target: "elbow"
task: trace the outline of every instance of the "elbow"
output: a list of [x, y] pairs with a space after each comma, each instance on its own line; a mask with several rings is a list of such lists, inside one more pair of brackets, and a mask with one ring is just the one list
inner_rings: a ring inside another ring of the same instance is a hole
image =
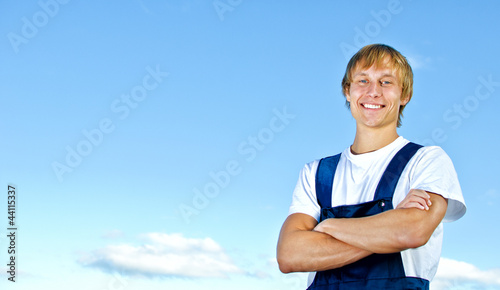
[[298, 256], [294, 255], [295, 252], [291, 249], [287, 250], [283, 248], [279, 248], [277, 252], [277, 261], [279, 268], [279, 269], [282, 273], [286, 274], [294, 272], [299, 272], [303, 271], [301, 264], [302, 265], [303, 264], [300, 260]]
[[422, 246], [426, 244], [429, 240], [432, 233], [430, 234], [429, 234], [423, 230], [416, 228], [417, 229], [412, 229], [406, 231], [400, 235], [400, 244], [402, 249], [408, 249], [417, 248]]
[[407, 238], [402, 244], [402, 249], [411, 249], [418, 248], [426, 244], [428, 240], [429, 239], [427, 239], [420, 237], [413, 237], [411, 238]]
[[292, 266], [289, 264], [285, 262], [282, 262], [278, 261], [279, 269], [283, 274], [288, 274], [294, 272]]
[[435, 225], [427, 218], [423, 218], [425, 217], [423, 214], [427, 215], [429, 213], [416, 210], [417, 214], [416, 216], [414, 211], [412, 215], [411, 214], [412, 219], [408, 220], [403, 228], [400, 228], [398, 235], [398, 240], [402, 250], [409, 249], [418, 248], [427, 244], [433, 233], [437, 225], [433, 226]]
[[293, 263], [289, 257], [278, 252], [277, 257], [277, 264], [278, 262], [279, 269], [282, 273], [286, 274], [294, 272], [294, 267]]

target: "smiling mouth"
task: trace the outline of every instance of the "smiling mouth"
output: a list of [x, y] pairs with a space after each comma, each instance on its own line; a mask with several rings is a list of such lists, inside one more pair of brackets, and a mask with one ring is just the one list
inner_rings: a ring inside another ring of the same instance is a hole
[[370, 104], [361, 104], [364, 108], [371, 109], [379, 109], [385, 107], [384, 105]]

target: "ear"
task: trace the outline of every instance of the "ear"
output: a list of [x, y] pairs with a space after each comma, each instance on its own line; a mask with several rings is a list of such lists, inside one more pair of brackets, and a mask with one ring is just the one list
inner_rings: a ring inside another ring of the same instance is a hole
[[349, 102], [350, 104], [351, 100], [349, 92], [349, 88], [347, 88], [344, 90], [344, 94], [346, 98], [347, 102]]
[[402, 98], [404, 97], [401, 98], [401, 102], [400, 104], [401, 106], [405, 106], [409, 101], [410, 100], [409, 96], [405, 96], [407, 97]]

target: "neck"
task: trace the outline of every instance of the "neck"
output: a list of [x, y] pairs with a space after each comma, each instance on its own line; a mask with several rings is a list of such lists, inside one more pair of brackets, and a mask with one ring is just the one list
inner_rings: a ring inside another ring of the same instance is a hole
[[378, 150], [388, 145], [398, 138], [399, 136], [395, 127], [393, 128], [382, 128], [377, 129], [365, 128], [360, 128], [357, 126], [355, 139], [351, 147], [351, 152], [354, 154], [361, 154], [370, 152]]

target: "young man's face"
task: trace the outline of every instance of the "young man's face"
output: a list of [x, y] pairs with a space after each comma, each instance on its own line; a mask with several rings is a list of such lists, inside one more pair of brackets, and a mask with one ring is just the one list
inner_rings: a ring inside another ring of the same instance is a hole
[[401, 100], [402, 88], [395, 69], [386, 64], [379, 67], [373, 66], [363, 69], [361, 65], [357, 65], [352, 74], [352, 81], [346, 95], [347, 100], [350, 104], [351, 113], [356, 120], [358, 126], [373, 128], [381, 128], [389, 126], [397, 127], [400, 106], [406, 104], [407, 100]]

